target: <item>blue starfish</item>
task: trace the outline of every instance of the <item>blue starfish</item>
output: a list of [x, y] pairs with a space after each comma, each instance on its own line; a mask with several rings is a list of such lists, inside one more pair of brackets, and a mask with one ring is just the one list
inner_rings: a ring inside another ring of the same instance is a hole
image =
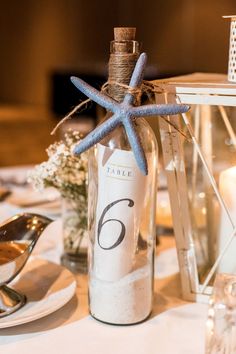
[[[71, 77], [72, 83], [83, 93], [88, 97], [109, 111], [113, 112], [113, 115], [109, 119], [99, 126], [97, 127], [89, 134], [75, 147], [74, 152], [75, 154], [79, 154], [85, 151], [100, 141], [118, 126], [123, 125], [127, 135], [129, 142], [134, 154], [137, 164], [144, 175], [148, 175], [148, 169], [146, 157], [139, 137], [135, 128], [134, 119], [140, 117], [158, 115], [171, 115], [179, 113], [183, 113], [189, 110], [189, 106], [185, 105], [171, 104], [166, 104], [160, 105], [152, 104], [136, 107], [133, 106], [135, 96], [130, 93], [126, 94], [123, 101], [119, 103], [101, 92], [92, 87], [79, 78]], [[147, 58], [146, 54], [142, 53], [139, 57], [133, 71], [129, 86], [133, 88], [138, 88], [141, 84], [144, 70]]]

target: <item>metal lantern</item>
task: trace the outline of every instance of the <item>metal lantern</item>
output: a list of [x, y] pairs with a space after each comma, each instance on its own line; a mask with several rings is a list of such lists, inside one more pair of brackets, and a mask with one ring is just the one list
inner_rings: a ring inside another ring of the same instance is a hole
[[166, 173], [172, 213], [173, 223], [180, 269], [183, 297], [189, 300], [203, 301], [207, 300], [212, 291], [212, 284], [217, 273], [223, 273], [236, 274], [236, 137], [235, 133], [236, 125], [236, 85], [228, 82], [226, 75], [198, 73], [165, 80], [158, 80], [153, 82], [155, 89], [157, 103], [182, 103], [191, 105], [191, 110], [186, 114], [178, 115], [159, 120], [164, 165]]
[[228, 80], [232, 82], [236, 82], [236, 15], [232, 15], [234, 16], [223, 16], [223, 18], [231, 20], [230, 29], [229, 51], [228, 64]]

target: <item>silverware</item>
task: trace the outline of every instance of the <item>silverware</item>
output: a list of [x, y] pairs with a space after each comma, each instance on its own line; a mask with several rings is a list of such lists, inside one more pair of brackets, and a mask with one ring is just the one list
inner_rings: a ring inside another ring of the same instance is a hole
[[50, 224], [52, 220], [46, 217], [35, 214], [25, 213], [14, 216], [0, 225], [0, 318], [8, 315], [14, 312], [23, 306], [26, 301], [26, 296], [17, 292], [6, 285], [14, 279], [20, 272], [27, 261], [36, 243], [44, 229]]
[[5, 200], [11, 193], [11, 192], [8, 188], [2, 187], [0, 187], [0, 202]]

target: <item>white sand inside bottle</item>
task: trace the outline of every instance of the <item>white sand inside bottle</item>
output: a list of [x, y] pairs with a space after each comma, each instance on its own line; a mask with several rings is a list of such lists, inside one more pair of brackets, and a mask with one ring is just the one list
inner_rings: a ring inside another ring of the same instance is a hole
[[147, 318], [151, 311], [152, 305], [152, 277], [150, 264], [146, 264], [147, 260], [146, 256], [138, 255], [136, 265], [132, 271], [118, 281], [106, 281], [96, 278], [91, 274], [89, 291], [93, 293], [93, 295], [90, 300], [90, 313], [97, 319], [106, 322], [116, 324], [130, 324], [137, 323]]

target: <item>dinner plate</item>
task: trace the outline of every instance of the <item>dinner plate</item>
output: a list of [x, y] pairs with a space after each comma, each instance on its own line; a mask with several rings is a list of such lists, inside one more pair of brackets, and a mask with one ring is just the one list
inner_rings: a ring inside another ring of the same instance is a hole
[[76, 281], [72, 273], [64, 267], [48, 261], [40, 259], [32, 259], [34, 260], [28, 262], [28, 263], [17, 278], [15, 282], [10, 284], [11, 287], [20, 292], [26, 295], [27, 299], [26, 305], [16, 312], [10, 315], [0, 319], [0, 329], [19, 325], [39, 319], [54, 312], [63, 306], [72, 298], [75, 293], [76, 285]]
[[41, 191], [36, 191], [29, 186], [26, 188], [15, 188], [12, 191], [11, 195], [7, 198], [8, 203], [21, 207], [33, 207], [58, 202], [56, 203], [60, 202], [60, 193], [54, 188], [50, 187], [45, 189]]
[[6, 199], [7, 203], [13, 206], [17, 206], [19, 208], [23, 211], [41, 214], [51, 216], [55, 215], [56, 216], [60, 215], [61, 211], [61, 200], [59, 192], [53, 188], [48, 188], [40, 192], [34, 190], [28, 187], [28, 188], [13, 189], [11, 195]]

